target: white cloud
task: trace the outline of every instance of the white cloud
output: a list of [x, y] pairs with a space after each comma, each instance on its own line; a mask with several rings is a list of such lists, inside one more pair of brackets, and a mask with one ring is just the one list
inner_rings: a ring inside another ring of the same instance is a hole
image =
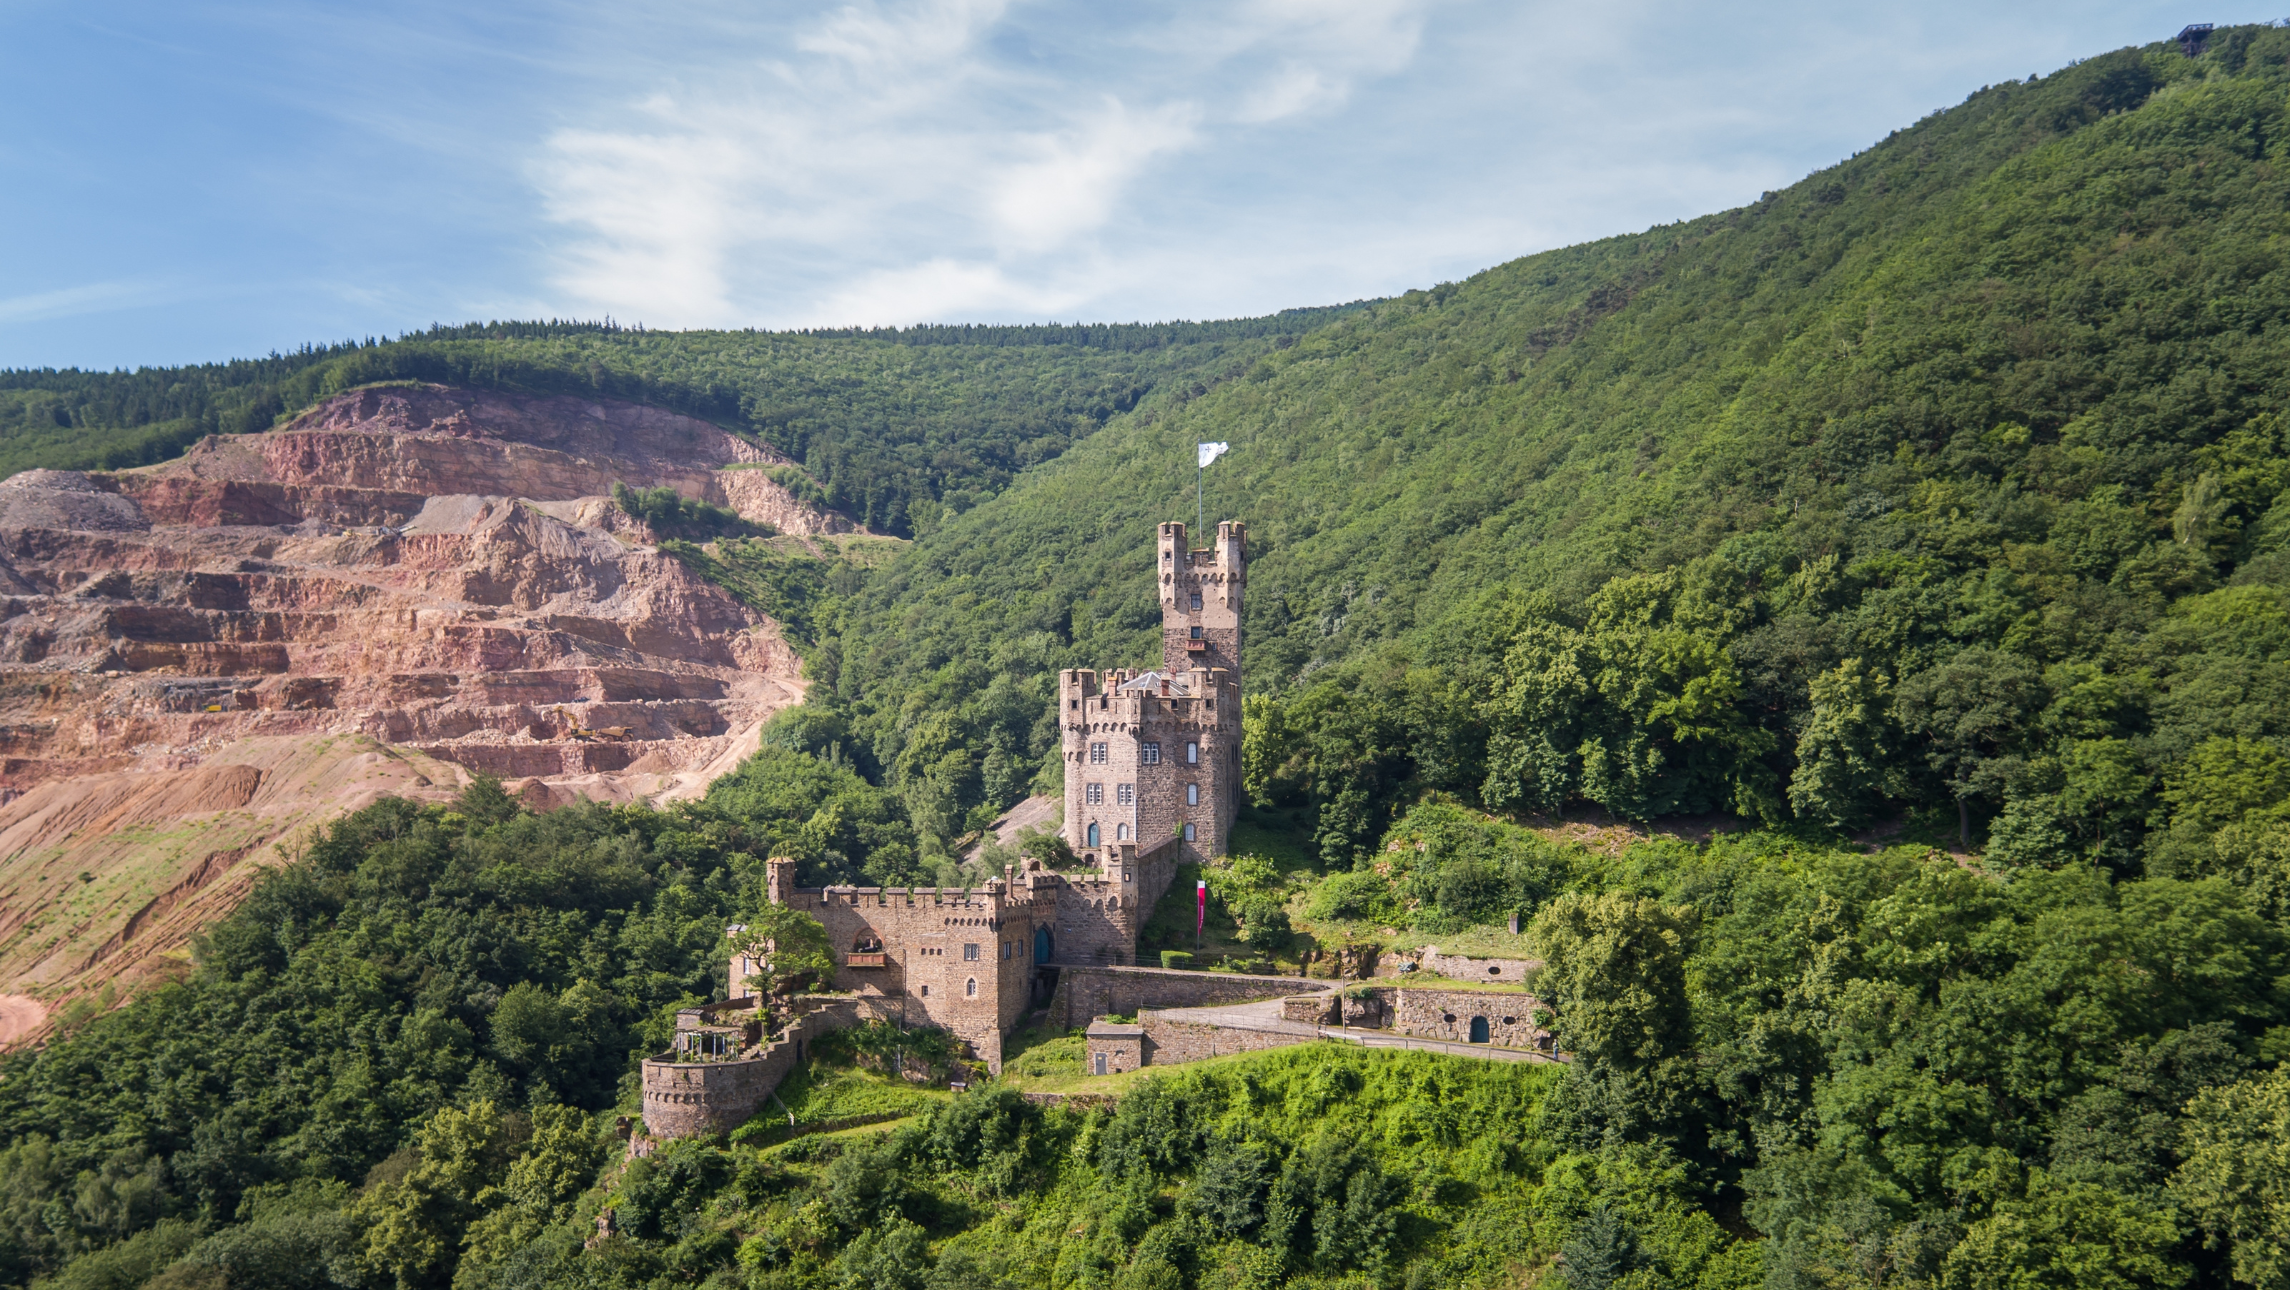
[[105, 312], [161, 302], [168, 294], [151, 282], [99, 282], [64, 288], [0, 298], [0, 323], [22, 323]]
[[1190, 103], [1174, 103], [1140, 113], [1130, 111], [1117, 100], [1106, 99], [1104, 111], [1070, 131], [1033, 141], [1038, 158], [1004, 170], [992, 200], [993, 213], [1006, 238], [1004, 245], [1019, 251], [1052, 249], [1106, 224], [1123, 189], [1159, 154], [1178, 150], [1192, 142], [1199, 109]]
[[670, 82], [623, 106], [624, 121], [557, 130], [529, 169], [549, 218], [573, 234], [552, 249], [552, 281], [577, 307], [666, 326], [835, 321], [903, 322], [1091, 300], [1119, 265], [1102, 251], [1137, 231], [1136, 195], [1201, 153], [1229, 152], [1237, 130], [1340, 106], [1359, 81], [1403, 67], [1419, 45], [1424, 0], [1252, 0], [1234, 12], [1187, 1], [1152, 23], [1086, 22], [1065, 31], [1001, 0], [869, 0], [839, 8], [796, 30], [750, 30], [745, 41], [677, 69]]

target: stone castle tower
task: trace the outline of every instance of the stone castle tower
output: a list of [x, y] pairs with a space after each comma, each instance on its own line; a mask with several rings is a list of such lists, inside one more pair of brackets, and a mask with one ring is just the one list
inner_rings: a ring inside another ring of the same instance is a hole
[[1195, 863], [1223, 854], [1237, 813], [1241, 762], [1241, 616], [1245, 574], [1245, 524], [1220, 522], [1213, 547], [1191, 550], [1183, 523], [1161, 524], [1155, 562], [1163, 617], [1163, 662], [1157, 671], [1079, 669], [1061, 672], [1059, 700], [1064, 766], [1064, 837], [1076, 851], [1100, 863], [1112, 849], [1129, 846], [1142, 855], [1173, 841], [1180, 845], [1179, 861]]

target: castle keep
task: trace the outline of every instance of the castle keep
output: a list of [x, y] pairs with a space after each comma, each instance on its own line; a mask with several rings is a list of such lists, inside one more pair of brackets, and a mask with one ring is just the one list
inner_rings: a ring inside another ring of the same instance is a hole
[[1231, 521], [1219, 523], [1213, 547], [1190, 550], [1183, 523], [1162, 523], [1158, 533], [1156, 565], [1163, 620], [1163, 668], [1154, 672], [1067, 670], [1060, 674], [1059, 701], [1064, 766], [1064, 837], [1077, 852], [1095, 859], [1109, 846], [1135, 841], [1149, 851], [1174, 841], [1183, 862], [1198, 863], [1222, 854], [1238, 809], [1241, 760], [1241, 614], [1245, 577], [1245, 525]]

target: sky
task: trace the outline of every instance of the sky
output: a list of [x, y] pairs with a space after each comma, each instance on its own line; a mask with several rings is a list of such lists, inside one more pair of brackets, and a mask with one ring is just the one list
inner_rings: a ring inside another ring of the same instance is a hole
[[398, 3], [0, 0], [0, 368], [198, 363], [468, 320], [569, 317], [673, 328], [1224, 318], [1372, 297], [1457, 279], [1524, 254], [1722, 210], [1804, 177], [1985, 86], [2171, 35], [2187, 22], [2272, 18], [2138, 3], [1686, 3], [1681, 0], [1234, 0], [1219, 4], [960, 0]]

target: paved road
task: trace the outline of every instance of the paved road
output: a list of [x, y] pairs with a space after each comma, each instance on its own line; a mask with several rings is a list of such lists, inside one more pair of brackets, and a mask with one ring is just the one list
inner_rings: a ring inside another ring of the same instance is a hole
[[1419, 1038], [1390, 1031], [1318, 1025], [1288, 1020], [1282, 1014], [1282, 1000], [1271, 1000], [1222, 1006], [1149, 1010], [1168, 1020], [1226, 1028], [1292, 1034], [1300, 1038], [1321, 1037], [1356, 1043], [1368, 1047], [1405, 1048], [1487, 1060], [1519, 1062], [1553, 1062], [1554, 1057], [1534, 1051]]

